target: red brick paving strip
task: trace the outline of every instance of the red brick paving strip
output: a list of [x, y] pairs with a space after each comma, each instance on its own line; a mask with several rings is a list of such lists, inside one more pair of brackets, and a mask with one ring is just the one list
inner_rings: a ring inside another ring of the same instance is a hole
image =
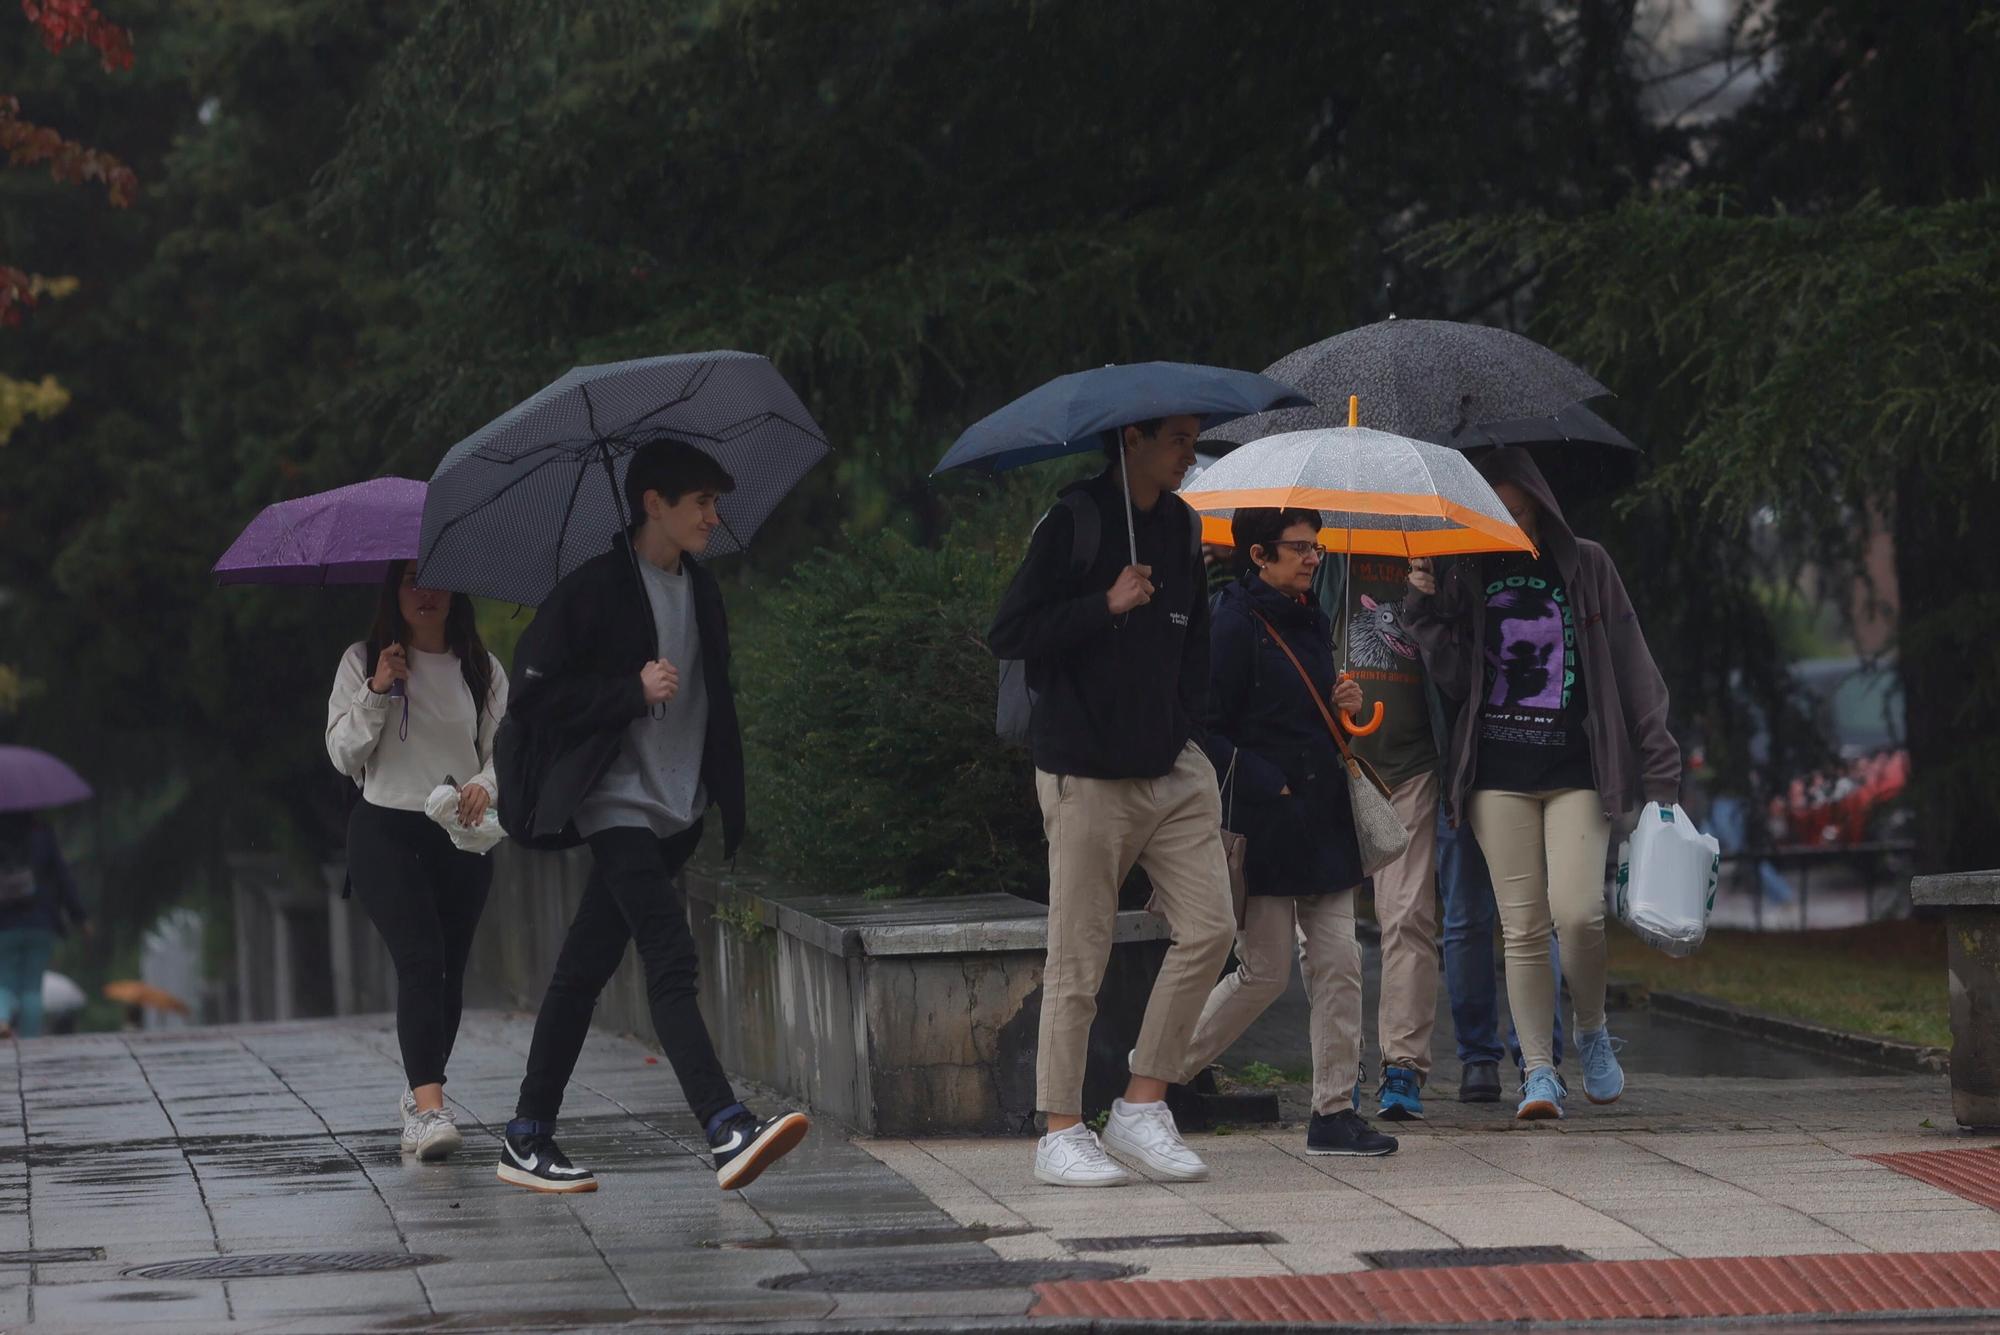
[[2000, 1251], [1943, 1253], [1857, 1254], [1719, 1258], [1358, 1272], [1346, 1274], [1175, 1281], [1076, 1281], [1038, 1284], [1033, 1316], [1160, 1320], [1213, 1320], [1404, 1325], [1523, 1321], [1584, 1321], [1872, 1313], [2000, 1310]]
[[1858, 1156], [1994, 1209], [2000, 1209], [2000, 1148], [1972, 1149], [1875, 1154]]

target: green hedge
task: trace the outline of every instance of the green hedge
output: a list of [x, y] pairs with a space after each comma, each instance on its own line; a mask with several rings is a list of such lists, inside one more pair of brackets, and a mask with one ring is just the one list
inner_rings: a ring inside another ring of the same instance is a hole
[[893, 533], [879, 533], [807, 559], [740, 624], [737, 672], [749, 769], [752, 832], [757, 855], [781, 874], [829, 892], [880, 896], [963, 893], [996, 889], [1031, 892], [1046, 883], [1045, 851], [1028, 757], [993, 734], [997, 665], [986, 647], [985, 632], [1014, 563], [959, 538], [928, 551]]

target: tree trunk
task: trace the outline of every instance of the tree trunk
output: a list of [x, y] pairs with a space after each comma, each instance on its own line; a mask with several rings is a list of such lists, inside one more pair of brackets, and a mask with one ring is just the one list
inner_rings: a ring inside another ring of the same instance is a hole
[[1899, 670], [1904, 687], [1919, 861], [1926, 871], [2000, 868], [2000, 566], [1972, 540], [1971, 528], [2000, 521], [2000, 481], [1982, 479], [1969, 496], [1956, 469], [1949, 493], [1920, 466], [1906, 466], [1898, 483], [1895, 512], [1896, 567], [1899, 605]]

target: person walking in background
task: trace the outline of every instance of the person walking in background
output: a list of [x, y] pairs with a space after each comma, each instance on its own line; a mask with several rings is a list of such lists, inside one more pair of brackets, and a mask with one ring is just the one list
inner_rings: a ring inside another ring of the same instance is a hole
[[1373, 901], [1380, 929], [1381, 975], [1378, 1003], [1378, 1041], [1383, 1064], [1377, 1115], [1389, 1121], [1422, 1119], [1421, 1091], [1429, 1076], [1439, 977], [1435, 834], [1442, 713], [1403, 611], [1408, 561], [1390, 556], [1355, 556], [1323, 563], [1316, 585], [1320, 606], [1334, 622], [1334, 660], [1349, 668], [1363, 698], [1357, 710], [1374, 701], [1384, 705], [1380, 729], [1351, 739], [1351, 749], [1370, 764], [1390, 790], [1391, 804], [1411, 837], [1405, 853], [1373, 874]]
[[397, 1033], [408, 1086], [400, 1097], [402, 1151], [427, 1161], [445, 1159], [462, 1144], [442, 1088], [462, 1013], [465, 967], [492, 880], [490, 859], [461, 849], [425, 808], [435, 788], [446, 781], [459, 787], [454, 818], [467, 829], [481, 824], [498, 791], [493, 764], [495, 731], [507, 708], [508, 682], [500, 662], [483, 647], [468, 596], [418, 587], [413, 562], [402, 562], [386, 575], [369, 639], [351, 646], [341, 658], [328, 703], [326, 745], [332, 764], [362, 789], [348, 823], [348, 883], [389, 950], [397, 975]]
[[1205, 748], [1223, 779], [1224, 824], [1246, 838], [1246, 905], [1236, 947], [1238, 967], [1212, 988], [1195, 1030], [1179, 1080], [1188, 1082], [1226, 1050], [1286, 989], [1296, 949], [1307, 986], [1313, 1073], [1313, 1111], [1307, 1135], [1307, 1153], [1331, 1155], [1393, 1154], [1399, 1143], [1369, 1126], [1353, 1105], [1362, 1044], [1363, 965], [1355, 928], [1355, 892], [1363, 873], [1343, 764], [1321, 708], [1329, 696], [1335, 709], [1359, 709], [1363, 691], [1351, 680], [1335, 685], [1329, 621], [1308, 595], [1321, 560], [1317, 514], [1308, 510], [1242, 509], [1231, 521], [1245, 575], [1221, 592], [1213, 620]]
[[718, 1184], [723, 1191], [744, 1188], [806, 1136], [810, 1121], [796, 1111], [761, 1120], [736, 1098], [698, 1005], [697, 952], [676, 878], [700, 842], [708, 807], [720, 810], [725, 856], [733, 856], [743, 831], [745, 796], [742, 744], [730, 678], [728, 628], [719, 586], [696, 560], [719, 521], [715, 503], [736, 484], [717, 460], [686, 442], [661, 437], [634, 450], [623, 487], [631, 528], [555, 586], [520, 641], [515, 660], [521, 685], [501, 751], [502, 787], [511, 794], [531, 787], [536, 817], [590, 845], [593, 868], [539, 1010], [514, 1118], [507, 1125], [496, 1174], [502, 1181], [545, 1193], [594, 1191], [595, 1177], [569, 1160], [554, 1139], [559, 1112], [598, 998], [631, 944], [638, 948], [655, 1032], [711, 1149]]
[[1413, 560], [1405, 606], [1431, 672], [1444, 692], [1465, 701], [1447, 760], [1447, 794], [1455, 814], [1467, 813], [1492, 874], [1505, 942], [1509, 1002], [1528, 1072], [1517, 1117], [1561, 1117], [1567, 1090], [1554, 1070], [1553, 993], [1547, 953], [1552, 928], [1562, 942], [1587, 1098], [1600, 1104], [1617, 1100], [1625, 1084], [1605, 1019], [1605, 859], [1612, 823], [1647, 800], [1676, 801], [1681, 769], [1679, 749], [1666, 724], [1668, 695], [1616, 568], [1602, 546], [1574, 535], [1527, 451], [1503, 447], [1480, 461], [1479, 468], [1540, 554], [1507, 554], [1457, 564], [1441, 589], [1427, 560]]
[[[1199, 418], [1173, 415], [1106, 433], [1107, 470], [1069, 489], [1039, 525], [988, 632], [995, 657], [1023, 660], [1036, 692], [1030, 734], [1038, 793], [1049, 844], [1048, 942], [1037, 1055], [1037, 1104], [1048, 1126], [1036, 1150], [1035, 1176], [1051, 1186], [1122, 1185], [1129, 1177], [1106, 1147], [1176, 1181], [1205, 1178], [1208, 1167], [1183, 1141], [1165, 1102], [1167, 1084], [1180, 1076], [1201, 1005], [1228, 952], [1233, 925], [1216, 774], [1194, 737], [1208, 690], [1209, 614], [1197, 515], [1173, 493], [1192, 463]], [[1149, 998], [1124, 1097], [1113, 1102], [1101, 1141], [1081, 1119], [1087, 1038], [1111, 950], [1119, 889], [1135, 863], [1147, 872], [1174, 937]], [[1125, 483], [1129, 485], [1135, 560], [1124, 543], [1102, 542], [1085, 570], [1073, 571], [1074, 505], [1096, 507], [1101, 534], [1123, 533], [1127, 525]]]
[[43, 977], [58, 941], [73, 924], [88, 933], [88, 917], [52, 830], [32, 812], [0, 812], [0, 1037], [39, 1037], [43, 1028]]

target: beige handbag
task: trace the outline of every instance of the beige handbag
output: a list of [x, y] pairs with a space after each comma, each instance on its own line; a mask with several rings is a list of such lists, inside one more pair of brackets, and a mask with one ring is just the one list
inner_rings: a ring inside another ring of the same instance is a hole
[[1320, 696], [1308, 673], [1273, 625], [1258, 613], [1258, 620], [1294, 667], [1342, 755], [1364, 875], [1371, 876], [1404, 854], [1412, 837], [1391, 804], [1387, 787], [1367, 762], [1354, 755], [1331, 709]]

